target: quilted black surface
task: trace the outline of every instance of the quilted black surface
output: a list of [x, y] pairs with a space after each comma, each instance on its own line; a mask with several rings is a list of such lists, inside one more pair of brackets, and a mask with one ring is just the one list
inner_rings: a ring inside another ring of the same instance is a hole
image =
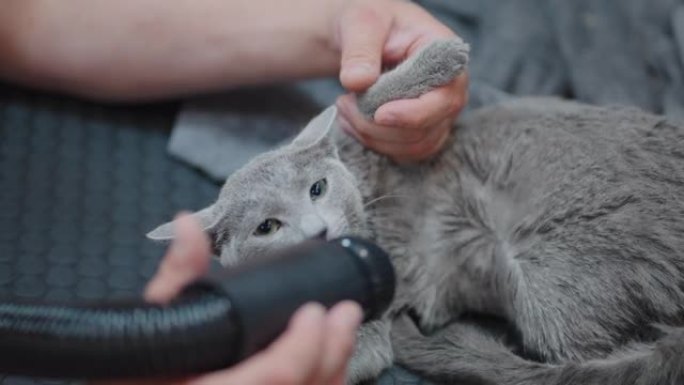
[[[0, 300], [16, 298], [44, 298], [65, 300], [118, 298], [137, 295], [156, 268], [164, 248], [144, 239], [146, 232], [182, 209], [199, 209], [215, 199], [219, 187], [199, 173], [170, 158], [166, 152], [169, 131], [176, 111], [174, 104], [127, 107], [108, 107], [53, 95], [47, 95], [0, 85]], [[427, 384], [400, 369], [394, 369], [382, 376], [378, 383], [410, 385]], [[63, 384], [59, 381], [0, 375], [0, 385]]]

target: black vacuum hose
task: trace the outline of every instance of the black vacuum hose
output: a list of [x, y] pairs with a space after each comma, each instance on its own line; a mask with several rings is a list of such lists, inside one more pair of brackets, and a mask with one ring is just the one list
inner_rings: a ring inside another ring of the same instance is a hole
[[60, 378], [113, 379], [187, 375], [229, 367], [264, 347], [283, 331], [294, 311], [306, 302], [316, 301], [328, 307], [342, 300], [354, 300], [362, 305], [367, 320], [377, 317], [386, 310], [394, 294], [395, 276], [387, 254], [372, 243], [356, 238], [342, 238], [332, 241], [309, 241], [239, 268], [225, 271], [197, 282], [185, 289], [171, 304], [164, 306], [137, 301], [100, 304], [59, 304], [40, 302], [22, 302], [0, 303], [0, 373]]

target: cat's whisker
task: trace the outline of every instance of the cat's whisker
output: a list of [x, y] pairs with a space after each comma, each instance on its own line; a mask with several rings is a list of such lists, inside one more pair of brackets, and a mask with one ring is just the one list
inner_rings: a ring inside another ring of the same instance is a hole
[[395, 198], [408, 198], [408, 196], [404, 195], [398, 195], [388, 194], [373, 199], [369, 201], [364, 203], [363, 207], [365, 208], [370, 205], [384, 199]]
[[[346, 220], [346, 227], [351, 228], [355, 227], [361, 223], [361, 219], [356, 217], [352, 218], [347, 218], [343, 215], [339, 215], [329, 226], [330, 233], [337, 233]], [[405, 198], [409, 197], [405, 195], [391, 194], [387, 194], [375, 198], [363, 204], [364, 209], [369, 206], [373, 204], [386, 199], [395, 198]]]

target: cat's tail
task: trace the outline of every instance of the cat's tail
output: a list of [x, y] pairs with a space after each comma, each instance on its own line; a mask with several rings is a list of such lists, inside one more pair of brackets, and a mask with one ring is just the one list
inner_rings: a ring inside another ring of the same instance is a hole
[[426, 46], [393, 69], [384, 73], [368, 90], [357, 96], [358, 105], [361, 112], [367, 117], [372, 119], [377, 109], [382, 105], [391, 101], [401, 99], [416, 98], [435, 88], [446, 85], [453, 80], [465, 70], [469, 59], [469, 45], [456, 36], [448, 39], [437, 40]]
[[[605, 358], [580, 362], [552, 364], [527, 360], [511, 352], [500, 339], [482, 333], [481, 329], [467, 325], [462, 325], [457, 333], [442, 334], [438, 341], [433, 338], [401, 342], [394, 349], [397, 360], [406, 367], [444, 384], [449, 384], [472, 380], [477, 383], [504, 385], [684, 385], [684, 328], [674, 328], [660, 327], [663, 335], [653, 343], [642, 343], [631, 345]], [[400, 340], [404, 339], [393, 332], [393, 344], [396, 336]]]

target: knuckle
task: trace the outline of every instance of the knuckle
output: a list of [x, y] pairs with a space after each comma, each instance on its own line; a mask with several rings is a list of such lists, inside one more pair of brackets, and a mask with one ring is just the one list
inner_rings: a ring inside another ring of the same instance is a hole
[[468, 88], [468, 80], [467, 75], [463, 81], [458, 80], [456, 81], [453, 94], [450, 99], [450, 112], [457, 113], [461, 111], [463, 107], [467, 105], [469, 97]]
[[348, 12], [347, 17], [357, 23], [361, 23], [365, 25], [376, 25], [382, 21], [382, 15], [379, 9], [375, 6], [366, 2], [360, 2], [356, 1], [354, 5], [350, 7]]
[[460, 108], [459, 111], [463, 109], [464, 107], [468, 105], [470, 97], [470, 95], [467, 89], [463, 92], [463, 94], [462, 95]]
[[354, 50], [347, 50], [343, 52], [343, 56], [342, 61], [345, 66], [353, 66], [357, 65], [370, 68], [369, 62], [374, 59], [375, 53], [370, 47], [356, 46]]
[[452, 102], [448, 107], [447, 112], [447, 116], [453, 116], [457, 114], [461, 111], [462, 107], [462, 103], [460, 102]]
[[467, 96], [456, 95], [449, 100], [447, 111], [449, 116], [455, 115], [459, 113], [463, 108], [466, 104], [466, 102]]

